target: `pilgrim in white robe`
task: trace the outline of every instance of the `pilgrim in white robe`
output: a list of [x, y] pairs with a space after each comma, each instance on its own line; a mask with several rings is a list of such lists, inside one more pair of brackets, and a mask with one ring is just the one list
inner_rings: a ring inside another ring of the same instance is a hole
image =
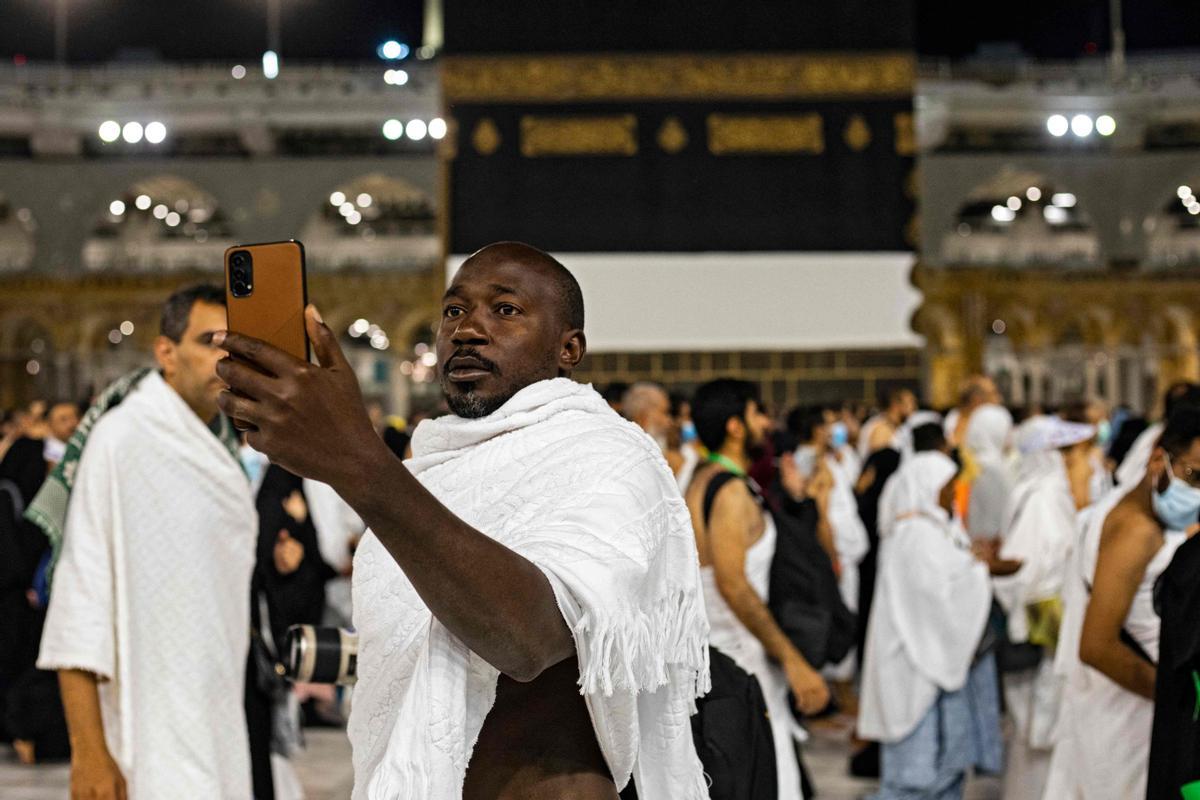
[[[916, 453], [893, 477], [885, 490], [888, 519], [882, 521], [876, 596], [868, 626], [863, 669], [858, 735], [882, 742], [883, 784], [878, 798], [955, 796], [970, 766], [992, 770], [999, 767], [999, 729], [993, 658], [989, 654], [976, 662], [976, 653], [985, 629], [991, 598], [987, 567], [974, 558], [964, 533], [938, 504], [938, 493], [958, 470], [952, 461], [940, 452]], [[957, 730], [962, 735], [943, 739], [938, 731]]]
[[[1114, 491], [1079, 516], [1084, 533], [1070, 561], [1064, 592], [1064, 612], [1055, 662], [1056, 674], [1065, 681], [1060, 715], [1045, 791], [1044, 800], [1093, 800], [1145, 797], [1154, 702], [1122, 687], [1078, 658], [1081, 636], [1090, 594], [1088, 588], [1094, 579], [1103, 524], [1111, 511], [1134, 487]], [[1134, 596], [1123, 627], [1151, 659], [1158, 662], [1160, 620], [1153, 607], [1154, 584], [1186, 537], [1181, 532], [1167, 532], [1162, 546], [1149, 563]]]
[[[1069, 561], [1077, 539], [1077, 514], [1062, 453], [1056, 448], [1091, 439], [1095, 434], [1094, 427], [1047, 419], [1044, 428], [1069, 433], [1068, 439], [1043, 440], [1042, 450], [1028, 453], [1023, 460], [1023, 474], [1010, 501], [1000, 557], [1021, 562], [1021, 568], [1012, 575], [992, 578], [995, 597], [1008, 615], [1008, 638], [1015, 643], [1030, 641], [1029, 608], [1040, 605], [1041, 609], [1056, 604], [1059, 610]], [[1006, 706], [1014, 724], [1004, 779], [1004, 797], [1010, 800], [1041, 797], [1047, 776], [1062, 692], [1062, 680], [1054, 671], [1054, 649], [1050, 642], [1036, 642], [1045, 648], [1040, 663], [1030, 670], [1006, 673], [1004, 683]]]
[[250, 616], [250, 579], [255, 560], [257, 517], [248, 482], [236, 458], [157, 373], [151, 373], [116, 407], [100, 418], [91, 432], [79, 462], [67, 512], [62, 552], [56, 568], [38, 665], [45, 670], [81, 669], [97, 675], [105, 740], [126, 781], [130, 800], [203, 797], [244, 800], [252, 795], [248, 739], [243, 703]]
[[[705, 780], [692, 740], [689, 719], [696, 698], [708, 691], [708, 632], [690, 516], [659, 447], [636, 426], [618, 417], [592, 388], [561, 378], [528, 385], [487, 418], [467, 419], [450, 416], [424, 422], [415, 430], [409, 470], [447, 507], [467, 523], [533, 562], [546, 574], [577, 647], [579, 685], [591, 715], [599, 745], [618, 788], [633, 779], [645, 800], [694, 800], [708, 796]], [[459, 799], [474, 744], [495, 699], [499, 671], [474, 653], [432, 615], [393, 558], [371, 532], [366, 533], [354, 557], [354, 621], [359, 633], [358, 680], [349, 727], [355, 771], [354, 800], [404, 798]]]

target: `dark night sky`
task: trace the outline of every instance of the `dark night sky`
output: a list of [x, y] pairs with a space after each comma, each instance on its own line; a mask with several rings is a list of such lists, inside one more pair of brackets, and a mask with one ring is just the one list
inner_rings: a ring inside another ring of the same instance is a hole
[[[256, 60], [266, 43], [266, 0], [67, 0], [71, 6], [68, 48], [72, 61], [105, 61], [132, 54], [188, 61]], [[916, 0], [915, 31], [917, 49], [925, 55], [968, 56], [984, 46], [1046, 57], [1075, 57], [1095, 50], [1103, 53], [1109, 48], [1108, 0], [1008, 0], [982, 3], [959, 0]], [[284, 59], [373, 60], [379, 42], [394, 37], [415, 45], [420, 43], [424, 0], [283, 0], [283, 54]], [[699, 31], [696, 42], [721, 49], [781, 49], [811, 46], [802, 35], [791, 38], [770, 28], [756, 38], [761, 22], [772, 18], [773, 8], [786, 8], [797, 30], [803, 30], [803, 19], [844, 27], [830, 11], [846, 4], [841, 0], [790, 0], [782, 7], [774, 0], [738, 0], [754, 6], [731, 5], [730, 0], [682, 3], [662, 1], [657, 17], [677, 16], [673, 23], [663, 25], [678, 41], [680, 25]], [[1124, 0], [1129, 50], [1200, 49], [1200, 3], [1195, 0]], [[20, 53], [31, 59], [49, 59], [53, 53], [53, 0], [0, 0], [0, 60]], [[544, 18], [537, 6], [553, 1], [556, 12], [573, 5], [585, 17], [626, 4], [612, 0], [517, 0], [507, 21]], [[655, 33], [643, 16], [624, 29], [612, 23], [600, 49], [619, 50], [655, 49]], [[744, 10], [748, 28], [737, 41], [713, 39], [719, 34], [705, 30], [705, 18], [727, 17], [734, 8]], [[449, 43], [454, 47], [454, 14], [471, 15], [482, 0], [445, 0]], [[504, 0], [488, 0], [485, 15], [505, 22]], [[892, 15], [898, 0], [875, 0]], [[714, 4], [725, 9], [720, 15], [701, 12]], [[868, 5], [873, 0], [853, 0], [856, 6]], [[506, 37], [492, 35], [487, 46]], [[665, 49], [680, 49], [676, 40]]]

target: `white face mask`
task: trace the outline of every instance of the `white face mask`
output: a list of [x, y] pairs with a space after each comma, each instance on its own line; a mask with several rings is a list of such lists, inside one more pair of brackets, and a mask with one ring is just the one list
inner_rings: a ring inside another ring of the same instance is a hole
[[1175, 475], [1169, 456], [1165, 456], [1167, 473], [1170, 477], [1170, 483], [1165, 491], [1159, 493], [1153, 486], [1151, 499], [1154, 513], [1168, 530], [1185, 531], [1200, 520], [1200, 489], [1189, 484]]
[[795, 452], [793, 457], [798, 471], [801, 476], [806, 479], [812, 476], [816, 468], [817, 456], [817, 450], [815, 446], [811, 445], [806, 445], [798, 448]]

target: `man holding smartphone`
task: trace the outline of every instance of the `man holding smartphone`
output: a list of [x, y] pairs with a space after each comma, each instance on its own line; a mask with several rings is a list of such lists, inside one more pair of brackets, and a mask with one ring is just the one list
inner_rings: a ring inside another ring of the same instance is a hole
[[695, 800], [708, 794], [687, 721], [696, 697], [708, 690], [707, 635], [696, 552], [686, 509], [663, 457], [650, 437], [615, 414], [595, 391], [568, 380], [585, 353], [582, 295], [573, 276], [549, 255], [520, 243], [488, 245], [465, 261], [444, 297], [436, 347], [443, 390], [452, 415], [422, 423], [413, 434], [413, 458], [402, 464], [381, 441], [369, 421], [354, 373], [330, 331], [310, 306], [305, 321], [318, 365], [303, 362], [261, 341], [231, 332], [215, 340], [233, 355], [217, 368], [231, 389], [219, 399], [224, 412], [252, 426], [248, 441], [291, 472], [332, 485], [370, 527], [354, 557], [354, 623], [359, 632], [358, 679], [349, 729], [355, 764], [354, 800], [406, 797], [434, 800], [543, 797], [611, 800], [633, 779], [640, 797]]

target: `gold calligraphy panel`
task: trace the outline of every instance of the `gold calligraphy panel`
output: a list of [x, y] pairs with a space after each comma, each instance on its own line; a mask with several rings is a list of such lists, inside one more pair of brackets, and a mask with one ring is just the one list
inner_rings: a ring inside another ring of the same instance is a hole
[[446, 100], [450, 103], [603, 101], [695, 99], [800, 99], [854, 97], [899, 98], [912, 96], [915, 79], [915, 58], [909, 53], [866, 54], [615, 55], [451, 56], [442, 60], [442, 85]]
[[529, 157], [592, 155], [631, 156], [637, 153], [637, 125], [635, 116], [630, 114], [585, 116], [523, 116], [520, 122], [522, 155]]
[[709, 151], [715, 155], [746, 154], [822, 154], [825, 147], [822, 115], [815, 113], [799, 114], [751, 115], [711, 114], [707, 117]]

